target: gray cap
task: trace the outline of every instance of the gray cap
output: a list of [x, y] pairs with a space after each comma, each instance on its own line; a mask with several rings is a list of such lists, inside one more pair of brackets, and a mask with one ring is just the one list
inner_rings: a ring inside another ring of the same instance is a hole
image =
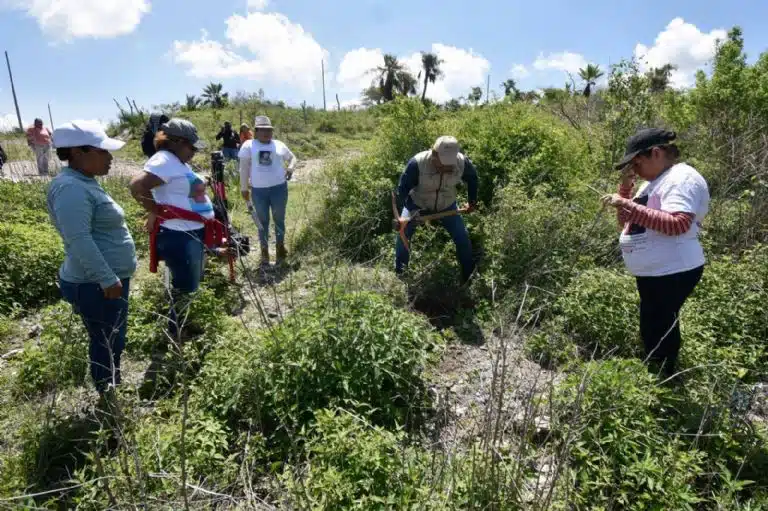
[[272, 129], [273, 127], [270, 120], [268, 116], [256, 116], [254, 122], [254, 129]]
[[189, 121], [178, 118], [173, 118], [161, 125], [160, 129], [168, 136], [180, 138], [188, 141], [197, 149], [206, 149], [206, 144], [198, 137], [197, 128]]

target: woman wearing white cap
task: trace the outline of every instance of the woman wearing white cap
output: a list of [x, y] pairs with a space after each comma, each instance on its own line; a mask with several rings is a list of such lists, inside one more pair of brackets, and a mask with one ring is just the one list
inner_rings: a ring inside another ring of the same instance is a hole
[[48, 186], [47, 206], [52, 221], [62, 238], [66, 255], [59, 273], [61, 291], [65, 300], [71, 303], [84, 322], [90, 338], [90, 370], [97, 389], [102, 395], [112, 385], [120, 383], [120, 361], [125, 342], [128, 308], [129, 282], [136, 268], [135, 246], [126, 224], [123, 210], [104, 190], [95, 177], [107, 175], [113, 158], [110, 152], [122, 148], [125, 143], [108, 137], [99, 123], [90, 121], [74, 121], [61, 126], [53, 132], [53, 141], [58, 157], [67, 164]]
[[255, 117], [254, 138], [243, 143], [239, 153], [242, 197], [248, 202], [253, 197], [249, 207], [255, 210], [260, 243], [262, 264], [269, 265], [268, 237], [270, 210], [274, 218], [276, 241], [276, 258], [278, 263], [283, 262], [287, 256], [284, 240], [285, 234], [285, 216], [288, 198], [288, 189], [287, 182], [291, 177], [297, 161], [295, 156], [283, 142], [273, 139], [273, 127], [269, 118], [265, 116]]

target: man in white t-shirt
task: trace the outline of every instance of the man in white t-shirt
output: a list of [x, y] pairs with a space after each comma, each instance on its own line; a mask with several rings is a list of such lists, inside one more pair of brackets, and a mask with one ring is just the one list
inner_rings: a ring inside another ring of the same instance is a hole
[[284, 243], [285, 231], [285, 218], [288, 196], [287, 182], [291, 177], [296, 164], [296, 157], [284, 143], [273, 139], [273, 127], [269, 118], [265, 116], [257, 116], [255, 120], [254, 139], [245, 141], [240, 148], [239, 157], [239, 166], [242, 196], [248, 202], [258, 228], [261, 251], [262, 265], [269, 265], [268, 234], [270, 218], [270, 211], [274, 218], [276, 241], [276, 260], [279, 265], [287, 258], [287, 251]]
[[[698, 239], [701, 223], [707, 213], [710, 197], [706, 181], [692, 166], [679, 162], [679, 149], [672, 143], [676, 137], [674, 132], [653, 128], [641, 130], [628, 140], [625, 156], [615, 168], [623, 170], [619, 193], [605, 196], [602, 201], [617, 208], [617, 218], [622, 230], [619, 241], [626, 267], [636, 277], [640, 300], [640, 326], [647, 359], [668, 378], [674, 373], [681, 342], [679, 323], [679, 311], [702, 277], [705, 260], [704, 251]], [[635, 175], [647, 181], [633, 196]]]

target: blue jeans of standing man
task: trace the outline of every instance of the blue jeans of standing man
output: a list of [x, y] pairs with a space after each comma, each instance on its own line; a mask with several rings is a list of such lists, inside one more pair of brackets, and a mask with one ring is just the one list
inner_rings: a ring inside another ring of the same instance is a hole
[[[474, 269], [474, 264], [471, 244], [467, 230], [461, 215], [457, 215], [445, 217], [438, 220], [451, 236], [456, 246], [457, 257], [462, 267], [462, 282], [466, 282], [470, 277]], [[397, 274], [402, 273], [405, 268], [408, 264], [410, 256], [410, 252], [405, 246], [398, 233], [396, 236], [396, 253], [395, 270]], [[417, 227], [417, 224], [410, 222], [405, 229], [406, 238], [410, 241]], [[454, 203], [442, 212], [457, 209], [457, 205]], [[401, 216], [404, 217], [409, 217], [409, 211], [404, 207]], [[436, 212], [425, 210], [421, 210], [420, 215], [428, 215]]]
[[171, 274], [171, 304], [169, 312], [169, 332], [175, 338], [178, 333], [178, 316], [189, 303], [182, 297], [198, 290], [203, 275], [204, 247], [204, 229], [185, 231], [174, 230], [160, 227], [157, 238], [157, 249], [158, 257], [164, 261]]
[[89, 352], [91, 376], [98, 391], [103, 393], [109, 384], [119, 384], [121, 379], [120, 372], [121, 355], [124, 349], [127, 326], [128, 302], [130, 279], [122, 279], [122, 296], [118, 299], [107, 299], [99, 283], [88, 283], [78, 284], [60, 280], [61, 292], [64, 300], [72, 304], [74, 311], [81, 317], [89, 336]]
[[260, 243], [262, 248], [268, 246], [270, 214], [270, 210], [274, 219], [276, 240], [278, 244], [283, 244], [285, 235], [285, 219], [288, 197], [288, 188], [287, 181], [283, 183], [272, 187], [260, 188], [252, 188], [252, 199], [259, 236]]
[[235, 148], [222, 148], [222, 150], [223, 156], [225, 161], [230, 160], [234, 160], [238, 161], [239, 159], [238, 155], [239, 153], [239, 149]]

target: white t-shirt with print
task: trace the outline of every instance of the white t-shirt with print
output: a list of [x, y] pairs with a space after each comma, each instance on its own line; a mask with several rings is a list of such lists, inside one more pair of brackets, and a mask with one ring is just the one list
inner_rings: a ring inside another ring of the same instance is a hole
[[266, 144], [254, 139], [243, 143], [239, 152], [240, 161], [250, 162], [251, 169], [250, 176], [250, 183], [252, 188], [265, 188], [279, 185], [285, 183], [285, 165], [296, 157], [285, 144], [277, 140], [273, 140]]
[[684, 163], [678, 163], [652, 181], [645, 184], [636, 194], [632, 201], [654, 209], [671, 213], [682, 212], [695, 214], [690, 230], [678, 236], [671, 236], [634, 224], [625, 225], [619, 240], [625, 265], [634, 276], [664, 276], [697, 268], [705, 263], [704, 251], [698, 239], [701, 224], [708, 211], [710, 197], [706, 181], [694, 168]]
[[[173, 154], [167, 151], [161, 150], [151, 157], [145, 165], [144, 170], [160, 178], [165, 184], [155, 187], [152, 191], [155, 202], [162, 205], [169, 205], [194, 212], [208, 219], [214, 217], [213, 205], [206, 192], [206, 187], [204, 178], [193, 171], [189, 165], [183, 163]], [[188, 231], [203, 228], [204, 223], [178, 219], [172, 219], [164, 222], [163, 227], [173, 230], [182, 231]]]

